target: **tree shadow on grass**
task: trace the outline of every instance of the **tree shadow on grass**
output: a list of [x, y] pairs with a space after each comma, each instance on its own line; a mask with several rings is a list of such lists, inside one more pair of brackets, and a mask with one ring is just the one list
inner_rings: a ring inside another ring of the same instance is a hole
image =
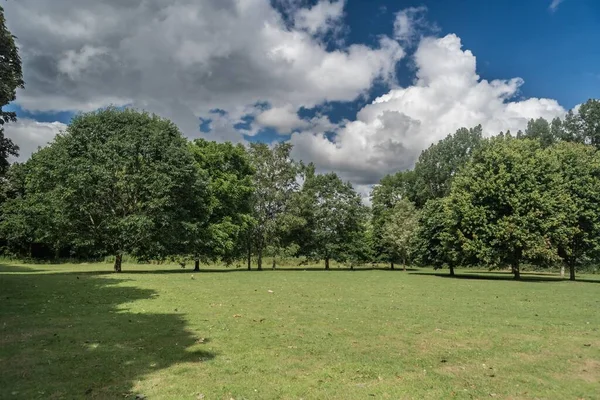
[[186, 329], [186, 323], [180, 315], [128, 312], [127, 303], [143, 299], [152, 299], [156, 291], [117, 285], [125, 280], [96, 276], [55, 273], [43, 274], [0, 274], [0, 398], [30, 399], [65, 398], [86, 398], [117, 399], [132, 394], [135, 383], [146, 375], [179, 363], [199, 363], [211, 360], [216, 355], [203, 350], [197, 340], [202, 334], [195, 335]]
[[0, 264], [0, 273], [34, 273], [39, 271], [35, 269], [23, 266], [18, 266], [7, 264]]
[[[506, 281], [522, 282], [541, 283], [564, 282], [569, 281], [561, 278], [559, 276], [536, 273], [529, 274], [521, 272], [521, 279], [516, 280], [511, 273], [493, 271], [491, 272], [485, 272], [480, 274], [472, 273], [458, 273], [453, 276], [446, 273], [410, 272], [411, 275], [431, 276], [454, 279], [479, 280]], [[584, 279], [586, 278], [581, 279], [577, 278], [576, 282], [596, 283], [600, 284], [600, 280]]]

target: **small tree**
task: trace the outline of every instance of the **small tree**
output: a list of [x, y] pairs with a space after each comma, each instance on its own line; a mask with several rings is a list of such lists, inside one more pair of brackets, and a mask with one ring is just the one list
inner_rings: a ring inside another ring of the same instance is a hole
[[457, 230], [455, 220], [450, 210], [448, 197], [447, 198], [433, 199], [428, 201], [420, 212], [417, 227], [414, 238], [414, 256], [417, 263], [423, 266], [432, 266], [436, 269], [448, 268], [451, 276], [455, 276], [455, 268], [460, 265], [466, 263], [465, 257], [460, 244], [457, 240]]
[[299, 172], [299, 165], [290, 158], [290, 154], [292, 147], [290, 143], [280, 143], [271, 148], [263, 143], [251, 143], [249, 151], [251, 164], [254, 170], [253, 180], [254, 184], [254, 193], [252, 198], [254, 223], [252, 233], [248, 237], [255, 246], [258, 257], [258, 270], [262, 270], [263, 251], [269, 246], [273, 249], [287, 246], [284, 242], [285, 232], [282, 228], [285, 226], [284, 221], [288, 220], [292, 196], [298, 187], [297, 177]]
[[350, 183], [345, 183], [334, 173], [318, 175], [314, 174], [307, 174], [302, 190], [302, 214], [306, 223], [304, 227], [306, 238], [302, 252], [313, 260], [325, 260], [325, 269], [330, 269], [330, 260], [345, 261], [360, 258], [355, 250], [360, 248], [357, 241], [365, 239], [365, 231], [366, 210], [362, 204], [360, 196], [355, 192]]
[[409, 198], [413, 188], [414, 179], [414, 175], [413, 171], [402, 171], [395, 174], [384, 176], [371, 192], [371, 200], [372, 204], [371, 211], [371, 225], [372, 251], [379, 261], [385, 261], [390, 263], [392, 269], [398, 255], [390, 253], [391, 248], [385, 244], [383, 237], [385, 223], [390, 217], [397, 202], [405, 200]]
[[[395, 205], [390, 214], [385, 221], [383, 229], [383, 242], [393, 260], [399, 260], [402, 262], [403, 269], [406, 270], [406, 265], [412, 257], [414, 248], [415, 236], [418, 226], [418, 214], [413, 204], [407, 200], [400, 200]], [[392, 261], [390, 269], [394, 269], [394, 262]]]

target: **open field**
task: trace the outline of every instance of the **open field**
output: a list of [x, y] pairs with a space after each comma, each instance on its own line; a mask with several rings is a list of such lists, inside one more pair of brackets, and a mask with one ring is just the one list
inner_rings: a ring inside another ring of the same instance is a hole
[[150, 399], [365, 399], [369, 398], [396, 399], [490, 398], [509, 399], [599, 399], [600, 391], [600, 276], [578, 276], [579, 282], [561, 281], [550, 275], [524, 275], [525, 281], [513, 281], [508, 273], [471, 274], [460, 270], [456, 279], [436, 275], [431, 271], [343, 270], [274, 271], [254, 272], [232, 269], [193, 274], [176, 266], [124, 265], [122, 274], [111, 274], [109, 264], [71, 265], [35, 265], [0, 264], [0, 399], [134, 398], [139, 393]]

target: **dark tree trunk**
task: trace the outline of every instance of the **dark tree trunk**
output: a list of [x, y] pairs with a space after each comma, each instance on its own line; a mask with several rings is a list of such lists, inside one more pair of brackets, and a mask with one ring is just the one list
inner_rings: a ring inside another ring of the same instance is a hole
[[115, 272], [120, 273], [122, 269], [122, 254], [117, 254], [115, 258], [114, 269]]
[[262, 270], [262, 248], [259, 247], [258, 252], [257, 266], [257, 270]]
[[514, 279], [518, 280], [521, 278], [520, 275], [520, 267], [518, 262], [514, 262], [511, 266], [512, 273], [514, 274]]
[[455, 273], [454, 266], [450, 265], [449, 267], [450, 271], [450, 276], [455, 276]]
[[195, 272], [199, 272], [200, 270], [200, 261], [199, 259], [195, 259], [194, 262], [194, 270]]
[[403, 271], [406, 271], [406, 259], [403, 259], [402, 262], [403, 267]]
[[569, 280], [574, 281], [575, 281], [575, 264], [571, 259], [569, 262], [569, 271], [570, 277], [569, 275]]
[[251, 247], [252, 246], [248, 245], [247, 262], [247, 269], [250, 270], [251, 270], [251, 258], [252, 254], [251, 251]]
[[395, 266], [394, 268], [394, 263], [392, 260], [390, 264], [390, 269], [393, 270], [394, 270]]
[[272, 269], [274, 270], [276, 267], [276, 261], [275, 256], [272, 261]]
[[329, 270], [329, 257], [326, 257], [325, 260], [325, 270]]

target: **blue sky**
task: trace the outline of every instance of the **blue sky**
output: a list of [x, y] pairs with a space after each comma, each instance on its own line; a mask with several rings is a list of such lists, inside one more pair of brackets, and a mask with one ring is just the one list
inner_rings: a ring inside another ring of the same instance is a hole
[[[76, 0], [25, 0], [5, 3], [8, 26], [17, 35], [23, 59], [26, 88], [11, 107], [22, 120], [7, 131], [21, 147], [26, 158], [37, 146], [45, 144], [77, 111], [89, 111], [108, 105], [135, 105], [174, 120], [186, 136], [238, 141], [293, 141], [295, 156], [335, 171], [357, 184], [370, 184], [384, 173], [409, 167], [423, 148], [463, 125], [482, 124], [489, 133], [521, 128], [529, 118], [561, 116], [565, 110], [600, 94], [600, 0], [422, 0], [254, 0], [198, 3], [192, 0], [183, 0], [168, 7], [162, 2], [150, 0], [154, 8], [132, 3], [103, 2], [82, 4]], [[398, 34], [400, 15], [407, 17], [409, 37]], [[374, 105], [374, 98], [387, 96]]]

